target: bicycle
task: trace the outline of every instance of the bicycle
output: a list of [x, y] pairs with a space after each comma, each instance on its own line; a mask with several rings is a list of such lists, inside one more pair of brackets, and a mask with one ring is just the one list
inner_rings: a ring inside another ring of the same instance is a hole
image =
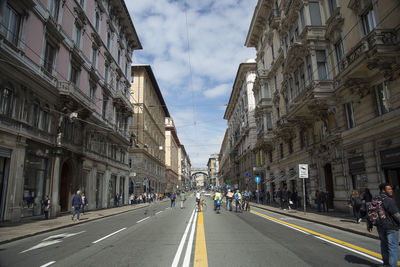
[[199, 207], [198, 203], [195, 203], [195, 208], [196, 212], [202, 211], [202, 210], [207, 209], [207, 206], [206, 201], [207, 200], [203, 199], [201, 201], [201, 211], [200, 209], [199, 211]]

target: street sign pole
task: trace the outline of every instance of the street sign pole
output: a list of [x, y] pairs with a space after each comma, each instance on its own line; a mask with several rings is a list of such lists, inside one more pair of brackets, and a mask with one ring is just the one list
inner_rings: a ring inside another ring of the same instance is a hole
[[306, 200], [305, 183], [305, 179], [309, 178], [308, 171], [308, 164], [299, 164], [299, 179], [300, 177], [303, 181], [303, 203], [304, 215], [306, 212]]
[[303, 205], [304, 215], [306, 212], [306, 201], [305, 186], [305, 180], [303, 177], [302, 181], [303, 179]]
[[259, 204], [259, 196], [260, 194], [259, 189], [260, 177], [256, 176], [258, 177], [255, 177], [255, 181], [257, 184], [257, 204]]

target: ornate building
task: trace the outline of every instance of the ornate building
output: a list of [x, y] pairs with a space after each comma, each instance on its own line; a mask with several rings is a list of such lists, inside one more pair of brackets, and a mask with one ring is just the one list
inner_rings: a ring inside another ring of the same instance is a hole
[[177, 190], [181, 188], [181, 184], [178, 177], [179, 169], [179, 162], [180, 160], [179, 155], [180, 143], [174, 123], [173, 119], [169, 117], [165, 117], [165, 154], [166, 176], [166, 192], [172, 192]]
[[256, 120], [263, 133], [258, 135], [256, 154], [263, 155], [261, 161], [265, 189], [273, 193], [284, 186], [291, 190], [301, 190], [301, 181], [298, 177], [298, 163], [308, 163], [310, 176], [306, 183], [307, 200], [311, 203], [317, 189], [328, 192], [328, 207], [347, 211], [347, 200], [352, 189], [362, 190], [369, 188], [376, 192], [379, 183], [385, 181], [394, 184], [396, 201], [400, 204], [400, 86], [399, 71], [400, 67], [399, 38], [400, 31], [399, 4], [396, 0], [378, 1], [371, 0], [349, 1], [331, 0], [319, 1], [284, 0], [259, 0], [254, 12], [245, 45], [257, 49], [257, 74], [254, 90], [256, 101]]
[[[257, 140], [256, 124], [254, 115], [255, 109], [255, 99], [253, 93], [253, 87], [256, 76], [256, 64], [253, 60], [240, 64], [237, 73], [229, 101], [223, 118], [228, 121], [228, 125], [226, 145], [226, 152], [222, 152], [222, 166], [225, 183], [227, 178], [232, 187], [242, 190], [255, 190], [255, 186], [250, 178], [254, 176], [255, 172], [253, 170], [257, 165], [253, 151]], [[229, 166], [229, 171], [224, 171], [227, 163]]]
[[212, 154], [209, 159], [207, 164], [208, 174], [208, 184], [211, 186], [215, 187], [219, 187], [220, 186], [219, 181], [219, 176], [218, 178], [219, 172], [219, 154]]
[[49, 195], [52, 205], [51, 216], [56, 216], [61, 211], [70, 211], [72, 197], [78, 189], [85, 192], [89, 200], [90, 209], [114, 206], [114, 195], [119, 192], [123, 197], [121, 201], [126, 202], [128, 197], [128, 179], [129, 171], [127, 151], [129, 144], [129, 124], [133, 111], [129, 98], [130, 65], [133, 50], [142, 48], [125, 4], [123, 0], [71, 1], [52, 0], [22, 1], [0, 0], [0, 159], [1, 199], [0, 214], [1, 220], [18, 220], [22, 217], [40, 215], [42, 211], [40, 203], [45, 194]]
[[134, 107], [134, 111], [133, 122], [131, 128], [131, 136], [133, 144], [130, 150], [130, 160], [132, 172], [130, 178], [130, 192], [136, 194], [144, 192], [153, 192], [160, 193], [165, 191], [166, 187], [165, 160], [165, 131], [164, 122], [166, 117], [169, 117], [169, 112], [165, 103], [159, 87], [151, 67], [147, 65], [141, 66], [132, 66], [132, 72], [131, 95], [130, 100]]
[[178, 164], [179, 162], [178, 171], [178, 179], [180, 183], [181, 188], [190, 188], [191, 186], [191, 162], [189, 156], [186, 152], [185, 146], [181, 144], [178, 151], [179, 155], [178, 157], [179, 159]]

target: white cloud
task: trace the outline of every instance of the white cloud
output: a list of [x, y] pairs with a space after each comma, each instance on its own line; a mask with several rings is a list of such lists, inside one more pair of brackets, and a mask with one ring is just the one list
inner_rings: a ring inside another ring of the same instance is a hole
[[217, 98], [217, 97], [225, 95], [230, 93], [232, 86], [231, 84], [221, 84], [211, 89], [206, 90], [204, 93], [204, 95], [208, 98]]

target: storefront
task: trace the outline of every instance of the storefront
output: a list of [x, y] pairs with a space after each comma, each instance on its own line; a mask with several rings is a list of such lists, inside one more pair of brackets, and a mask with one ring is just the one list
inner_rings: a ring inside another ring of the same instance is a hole
[[111, 175], [111, 177], [109, 181], [108, 188], [108, 207], [113, 207], [115, 206], [114, 199], [115, 201], [116, 189], [116, 177], [115, 175]]
[[381, 164], [385, 177], [386, 182], [391, 184], [393, 188], [394, 193], [394, 197], [398, 206], [400, 206], [400, 147], [396, 147], [398, 148], [394, 148], [380, 152]]
[[9, 170], [11, 154], [11, 150], [0, 148], [0, 204], [0, 218], [1, 222], [4, 218], [5, 208], [6, 203], [7, 187], [8, 182]]
[[363, 156], [360, 156], [351, 158], [348, 159], [349, 167], [349, 173], [351, 177], [352, 187], [352, 189], [357, 189], [360, 193], [364, 191], [364, 190], [368, 185], [368, 181], [367, 176], [365, 172], [365, 163], [364, 158]]
[[23, 199], [22, 210], [22, 217], [41, 215], [43, 212], [41, 206], [41, 201], [46, 193], [46, 182], [48, 174], [48, 159], [46, 158], [27, 153], [25, 158], [24, 175]]

